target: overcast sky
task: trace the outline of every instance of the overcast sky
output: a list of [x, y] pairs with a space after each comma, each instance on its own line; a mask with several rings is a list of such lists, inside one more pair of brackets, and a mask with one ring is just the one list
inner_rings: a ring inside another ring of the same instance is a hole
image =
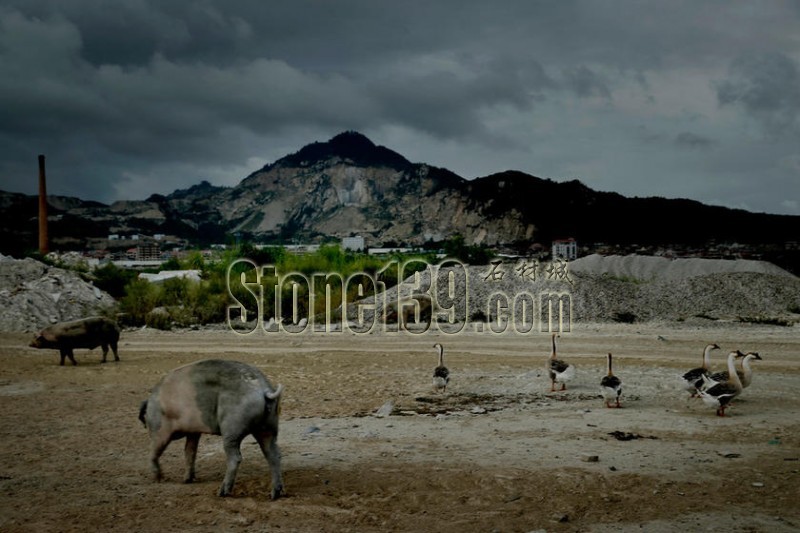
[[0, 0], [0, 189], [34, 194], [37, 187], [37, 153], [47, 155], [48, 192], [108, 202], [170, 192], [204, 181], [232, 187], [251, 172], [314, 141], [325, 141], [343, 130], [355, 130], [415, 161], [445, 167], [468, 179], [510, 169], [560, 181], [578, 178], [592, 188], [635, 196], [683, 197], [748, 210], [800, 215], [800, 2], [626, 1], [393, 1], [61, 0]]

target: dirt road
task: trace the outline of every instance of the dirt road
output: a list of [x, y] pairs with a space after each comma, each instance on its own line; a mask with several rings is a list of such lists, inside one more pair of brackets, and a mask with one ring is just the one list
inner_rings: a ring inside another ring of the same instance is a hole
[[[800, 328], [731, 325], [714, 327], [585, 324], [562, 336], [558, 355], [578, 367], [577, 377], [565, 392], [550, 393], [544, 370], [550, 337], [482, 334], [441, 335], [263, 334], [242, 337], [225, 330], [162, 332], [150, 330], [122, 332], [119, 363], [100, 364], [101, 353], [77, 350], [78, 367], [58, 366], [58, 352], [31, 350], [27, 334], [0, 334], [0, 531], [574, 531], [798, 531], [800, 521]], [[137, 419], [139, 404], [162, 375], [181, 364], [210, 357], [241, 360], [259, 366], [273, 382], [285, 385], [280, 434], [287, 498], [270, 502], [268, 467], [252, 437], [243, 442], [243, 460], [232, 498], [215, 496], [226, 466], [219, 437], [201, 439], [195, 485], [182, 484], [182, 441], [171, 444], [162, 461], [166, 481], [154, 484], [147, 468], [148, 435]], [[678, 389], [676, 376], [700, 363], [703, 346], [716, 341], [723, 349], [713, 353], [713, 367], [722, 370], [728, 349], [760, 351], [753, 383], [721, 419], [708, 407]], [[598, 393], [607, 351], [615, 354], [615, 371], [623, 380], [623, 409], [605, 409]], [[431, 377], [437, 359], [433, 344], [441, 341], [453, 379], [445, 394], [432, 392]]]

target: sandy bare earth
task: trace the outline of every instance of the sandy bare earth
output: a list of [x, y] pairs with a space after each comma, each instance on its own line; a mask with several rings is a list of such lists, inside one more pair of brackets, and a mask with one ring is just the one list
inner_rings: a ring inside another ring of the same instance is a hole
[[[0, 340], [0, 531], [676, 531], [798, 531], [800, 520], [800, 328], [732, 325], [712, 327], [580, 324], [561, 338], [560, 355], [579, 369], [567, 392], [550, 393], [543, 370], [549, 350], [548, 335], [436, 334], [257, 334], [244, 338], [226, 330], [163, 332], [148, 330], [123, 332], [119, 363], [100, 364], [100, 351], [77, 350], [78, 367], [59, 367], [57, 352], [30, 349], [25, 334], [3, 334]], [[153, 483], [147, 467], [148, 435], [137, 419], [139, 403], [165, 372], [184, 363], [214, 357], [252, 362], [285, 388], [280, 434], [287, 498], [269, 501], [269, 469], [252, 437], [247, 438], [233, 498], [216, 497], [226, 467], [219, 437], [203, 437], [198, 457], [198, 483], [182, 484], [182, 442], [173, 443], [162, 458], [166, 481]], [[677, 388], [677, 375], [699, 364], [705, 343], [721, 344], [712, 361], [719, 370], [729, 348], [761, 352], [753, 382], [724, 418]], [[617, 373], [624, 381], [623, 409], [605, 409], [597, 393], [608, 350], [617, 357]], [[434, 394], [430, 385], [437, 341], [443, 342], [453, 378], [445, 394]], [[632, 440], [616, 440], [614, 431], [634, 434]], [[374, 416], [389, 401], [387, 417]], [[586, 454], [599, 456], [598, 462], [586, 462]]]

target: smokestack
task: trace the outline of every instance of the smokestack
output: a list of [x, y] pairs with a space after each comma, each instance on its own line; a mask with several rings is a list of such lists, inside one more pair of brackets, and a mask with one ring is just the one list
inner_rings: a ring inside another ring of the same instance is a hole
[[48, 235], [47, 208], [46, 178], [45, 171], [45, 155], [38, 155], [39, 171], [39, 251], [43, 256], [49, 252]]

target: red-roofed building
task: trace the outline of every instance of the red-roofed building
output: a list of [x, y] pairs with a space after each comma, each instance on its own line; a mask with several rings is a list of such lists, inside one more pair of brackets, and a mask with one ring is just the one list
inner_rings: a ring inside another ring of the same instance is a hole
[[554, 260], [558, 258], [568, 260], [573, 260], [577, 258], [577, 241], [573, 238], [569, 238], [563, 239], [554, 240], [552, 244], [552, 257]]

